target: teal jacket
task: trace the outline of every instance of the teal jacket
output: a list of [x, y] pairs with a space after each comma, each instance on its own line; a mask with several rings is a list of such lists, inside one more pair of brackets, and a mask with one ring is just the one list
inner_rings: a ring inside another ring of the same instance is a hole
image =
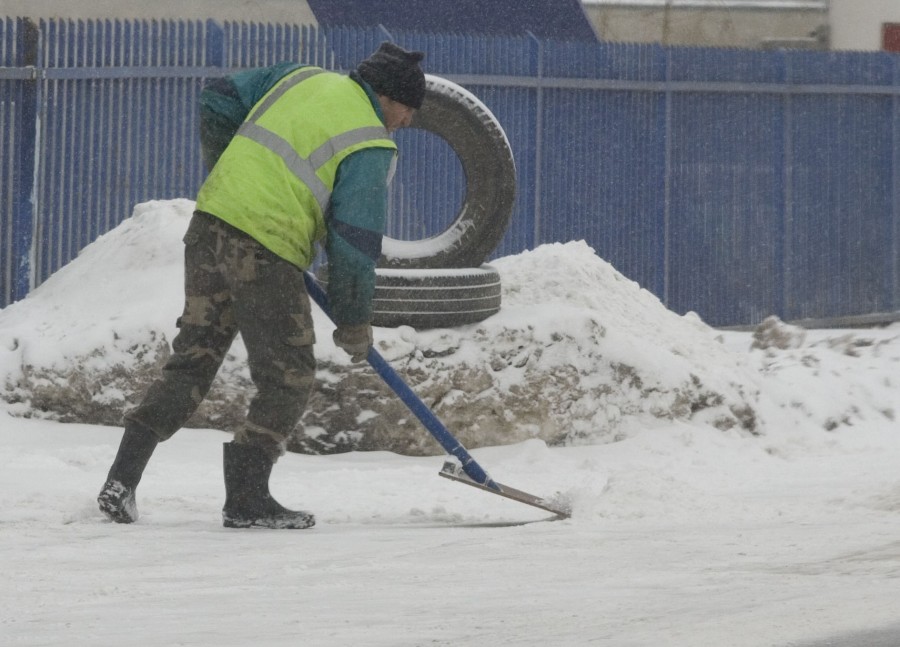
[[[325, 214], [326, 234], [325, 247], [329, 270], [328, 294], [333, 316], [337, 324], [354, 325], [371, 322], [375, 280], [375, 265], [381, 254], [381, 243], [386, 220], [389, 176], [395, 157], [394, 151], [386, 148], [367, 148], [350, 154], [339, 164], [329, 206]], [[295, 63], [283, 63], [269, 68], [244, 71], [222, 79], [215, 79], [205, 86], [200, 99], [201, 126], [224, 143], [223, 150], [255, 104], [283, 77], [302, 66]], [[369, 85], [353, 72], [350, 77], [364, 89], [379, 117], [384, 119], [377, 96]]]

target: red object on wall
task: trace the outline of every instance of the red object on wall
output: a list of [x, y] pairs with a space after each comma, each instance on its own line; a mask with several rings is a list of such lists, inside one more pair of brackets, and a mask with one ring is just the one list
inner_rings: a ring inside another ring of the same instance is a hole
[[882, 48], [884, 51], [895, 52], [900, 52], [900, 23], [883, 23], [882, 30]]

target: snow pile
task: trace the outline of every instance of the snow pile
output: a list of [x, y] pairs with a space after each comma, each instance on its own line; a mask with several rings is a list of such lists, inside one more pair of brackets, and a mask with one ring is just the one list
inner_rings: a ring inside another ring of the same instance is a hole
[[500, 313], [479, 324], [450, 330], [417, 331], [402, 329], [380, 345], [389, 360], [416, 383], [416, 390], [435, 406], [438, 414], [472, 446], [504, 444], [536, 437], [553, 444], [590, 443], [619, 439], [651, 418], [678, 419], [701, 417], [721, 428], [757, 432], [755, 373], [743, 366], [743, 358], [716, 341], [715, 332], [694, 316], [680, 317], [666, 310], [653, 295], [626, 279], [582, 242], [549, 245], [494, 262], [503, 280], [503, 307]]
[[[42, 417], [69, 422], [85, 422], [119, 425], [124, 411], [135, 405], [170, 354], [170, 343], [177, 332], [175, 324], [183, 306], [183, 236], [194, 208], [193, 200], [150, 201], [136, 206], [131, 217], [81, 251], [80, 255], [21, 301], [0, 310], [0, 397], [14, 415]], [[238, 341], [223, 368], [210, 399], [195, 419], [215, 428], [215, 421], [244, 414], [245, 393], [232, 394], [250, 384], [243, 347]]]
[[[767, 417], [810, 419], [816, 414], [789, 400], [760, 396], [760, 377], [767, 372], [808, 371], [817, 351], [803, 350], [804, 340], [789, 344], [799, 359], [786, 365], [766, 361], [766, 345], [757, 339], [758, 351], [729, 348], [721, 335], [693, 315], [679, 316], [667, 310], [657, 298], [620, 274], [582, 242], [550, 245], [496, 261], [504, 289], [502, 312], [478, 324], [452, 329], [417, 331], [408, 327], [375, 330], [378, 349], [467, 447], [501, 445], [537, 438], [552, 444], [598, 443], [623, 438], [656, 419], [695, 421], [746, 434], [765, 434]], [[85, 249], [80, 256], [25, 299], [0, 311], [0, 397], [11, 414], [67, 421], [118, 425], [125, 410], [135, 405], [166, 359], [182, 304], [182, 238], [194, 204], [186, 199], [138, 204], [132, 217]], [[440, 454], [440, 448], [367, 365], [351, 366], [345, 354], [331, 344], [331, 322], [316, 312], [319, 384], [291, 448], [313, 454], [358, 449], [384, 449], [410, 454]], [[246, 350], [237, 339], [208, 397], [189, 425], [234, 431], [240, 423], [253, 391], [246, 365]], [[852, 422], [862, 411], [840, 406], [817, 424], [827, 428]], [[890, 417], [892, 407], [881, 406], [882, 414]]]
[[754, 333], [751, 345], [754, 350], [748, 356], [750, 364], [766, 385], [767, 398], [761, 399], [763, 415], [769, 419], [769, 431], [807, 424], [813, 430], [833, 431], [840, 427], [895, 421], [900, 410], [900, 381], [897, 376], [897, 368], [900, 364], [900, 328], [896, 325], [883, 329], [849, 331], [845, 330], [821, 330], [805, 331], [770, 318], [760, 324]]

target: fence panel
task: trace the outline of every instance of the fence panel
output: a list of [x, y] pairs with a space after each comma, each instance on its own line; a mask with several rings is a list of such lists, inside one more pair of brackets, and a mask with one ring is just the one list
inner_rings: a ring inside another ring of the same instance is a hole
[[[664, 51], [656, 46], [564, 43], [545, 48], [543, 75], [545, 87], [542, 115], [543, 153], [539, 174], [543, 179], [539, 209], [536, 216], [539, 220], [539, 242], [584, 239], [603, 257], [625, 274], [659, 295], [663, 294], [665, 262], [665, 140], [666, 94], [651, 84], [664, 82], [666, 71]], [[612, 82], [604, 89], [578, 88], [578, 79], [600, 79]], [[632, 89], [617, 89], [617, 85], [638, 84]], [[574, 87], [560, 87], [563, 82], [572, 79]]]
[[584, 239], [602, 256], [631, 278], [654, 291], [661, 286], [662, 266], [663, 160], [663, 136], [657, 125], [663, 118], [664, 105], [661, 97], [643, 92], [597, 92], [586, 90], [557, 89], [546, 91], [543, 130], [554, 133], [551, 141], [546, 140], [540, 173], [543, 179], [539, 229], [541, 242]]
[[[891, 123], [892, 102], [889, 97], [828, 96], [823, 98], [799, 97], [793, 99], [793, 110], [811, 117], [795, 124], [792, 132], [794, 163], [793, 205], [789, 239], [790, 263], [787, 290], [792, 297], [786, 311], [791, 318], [817, 317], [821, 311], [836, 316], [893, 310], [898, 307], [893, 298], [892, 271], [893, 258], [892, 173], [893, 141], [886, 131]], [[869, 137], [849, 138], [842, 133], [872, 133]]]
[[672, 309], [682, 312], [693, 309], [698, 302], [703, 302], [711, 324], [758, 321], [769, 314], [782, 312], [782, 270], [783, 100], [780, 94], [728, 90], [708, 84], [779, 83], [784, 73], [780, 57], [747, 52], [685, 48], [671, 51], [669, 77], [672, 82], [683, 84], [671, 98], [670, 203], [669, 253], [673, 261], [669, 269], [667, 301]]
[[[427, 70], [468, 87], [498, 117], [508, 136], [517, 165], [518, 191], [512, 222], [495, 255], [513, 254], [543, 243], [584, 239], [623, 273], [657, 294], [674, 311], [694, 310], [714, 325], [751, 324], [774, 312], [786, 319], [839, 317], [900, 310], [900, 56], [884, 54], [754, 51], [538, 41], [533, 38], [493, 38], [450, 34], [388, 33], [382, 29], [169, 21], [46, 21], [38, 29], [25, 20], [0, 21], [0, 145], [6, 153], [0, 163], [0, 307], [20, 298], [71, 259], [85, 245], [126, 218], [138, 201], [194, 196], [204, 176], [197, 143], [196, 101], [203, 78], [233, 69], [292, 59], [346, 72], [386, 39], [427, 53]], [[440, 232], [457, 213], [466, 184], [461, 167], [446, 142], [428, 132], [404, 131], [397, 138], [403, 154], [391, 195], [388, 235], [415, 240]]]
[[201, 24], [170, 21], [50, 21], [41, 24], [44, 45], [40, 63], [45, 72], [40, 119], [41, 135], [41, 162], [37, 182], [39, 220], [36, 258], [38, 283], [76, 256], [79, 250], [129, 216], [134, 205], [147, 200], [193, 196], [203, 174], [196, 139], [195, 107], [201, 78], [180, 70], [202, 65]]
[[791, 56], [788, 74], [791, 81], [802, 84], [823, 82], [860, 86], [857, 94], [850, 87], [840, 94], [809, 94], [791, 97], [792, 128], [791, 133], [792, 180], [786, 291], [790, 298], [784, 310], [789, 318], [816, 318], [827, 312], [831, 317], [898, 310], [893, 266], [896, 262], [896, 198], [894, 194], [898, 173], [893, 126], [896, 120], [897, 94], [873, 94], [874, 89], [896, 89], [895, 79], [897, 56], [848, 54], [812, 57], [798, 53]]
[[683, 312], [692, 309], [699, 299], [715, 314], [710, 323], [756, 321], [780, 310], [781, 213], [778, 209], [778, 137], [779, 101], [777, 97], [740, 95], [712, 96], [703, 92], [680, 94], [673, 99], [673, 120], [680, 125], [673, 133], [672, 146], [670, 252], [673, 262], [670, 269], [668, 301], [672, 309]]

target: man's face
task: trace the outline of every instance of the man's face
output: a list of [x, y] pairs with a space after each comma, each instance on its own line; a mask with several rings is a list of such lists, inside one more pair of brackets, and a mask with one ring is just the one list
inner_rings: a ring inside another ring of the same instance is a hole
[[411, 124], [415, 109], [392, 99], [386, 96], [378, 95], [385, 121], [385, 126], [390, 134], [400, 128], [407, 127]]

